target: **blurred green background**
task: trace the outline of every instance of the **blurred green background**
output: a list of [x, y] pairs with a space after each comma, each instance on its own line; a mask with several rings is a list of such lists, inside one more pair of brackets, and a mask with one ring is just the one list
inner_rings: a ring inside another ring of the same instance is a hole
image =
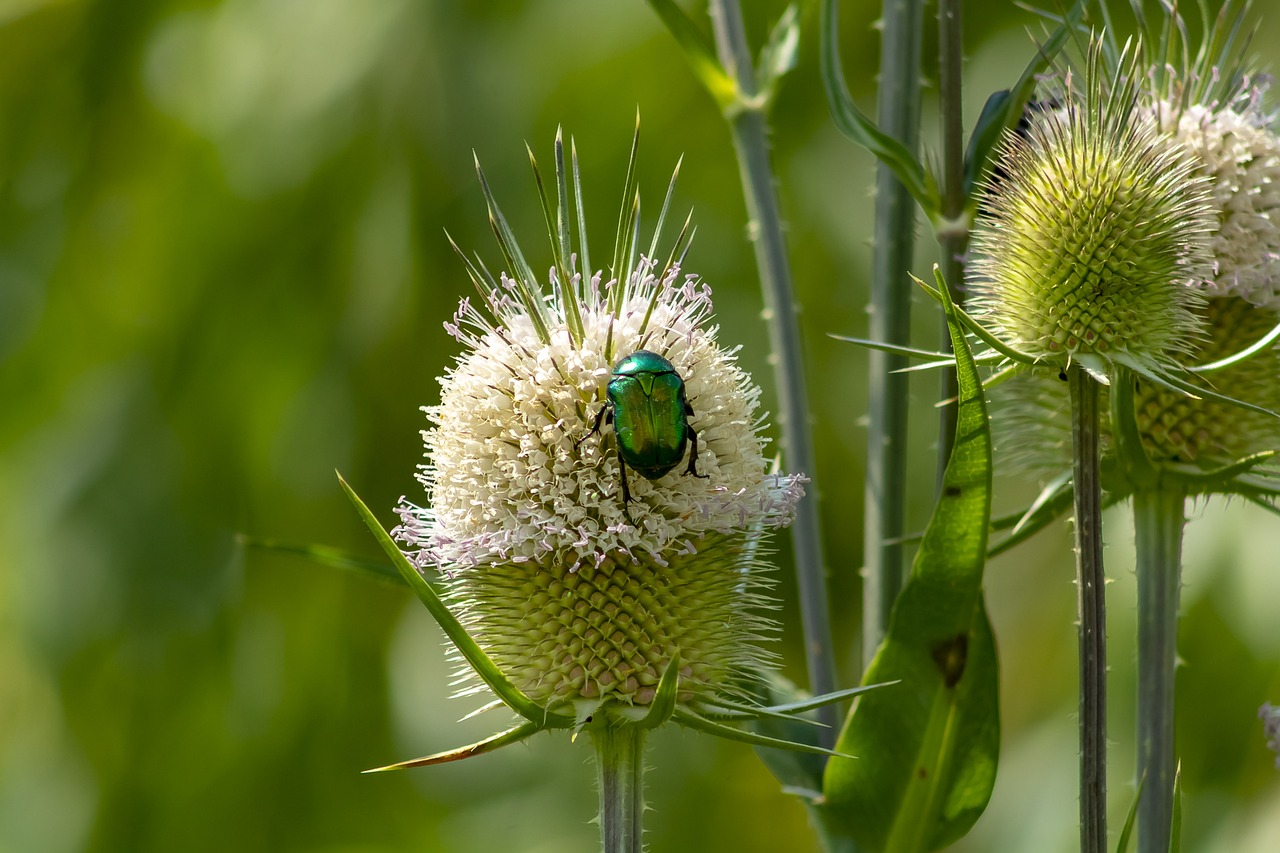
[[[642, 112], [642, 186], [655, 207], [676, 158], [686, 157], [676, 203], [694, 209], [699, 232], [687, 265], [714, 285], [723, 341], [745, 343], [742, 359], [772, 397], [760, 301], [731, 144], [722, 119], [647, 6], [639, 1], [185, 0], [0, 0], [0, 851], [590, 851], [596, 848], [590, 747], [558, 735], [458, 765], [368, 777], [361, 769], [454, 746], [491, 732], [497, 721], [454, 722], [474, 705], [450, 698], [442, 637], [412, 596], [294, 558], [237, 547], [238, 532], [375, 552], [333, 478], [339, 468], [388, 523], [399, 495], [416, 496], [422, 413], [457, 348], [441, 327], [470, 287], [442, 232], [495, 259], [471, 159], [476, 151], [512, 223], [545, 268], [544, 232], [523, 145], [548, 162], [558, 123], [577, 139], [596, 242], [610, 242], [636, 108]], [[822, 508], [845, 682], [856, 676], [865, 397], [863, 354], [826, 336], [864, 332], [873, 164], [831, 128], [817, 72], [813, 14], [805, 19], [800, 66], [785, 82], [773, 116], [775, 153], [808, 349], [819, 467], [812, 496]], [[1255, 711], [1280, 694], [1280, 523], [1263, 513], [1211, 503], [1195, 506], [1189, 537], [1179, 701], [1189, 850], [1243, 853], [1280, 850], [1280, 781]], [[1068, 529], [1063, 523], [989, 568], [989, 603], [1002, 654], [1004, 755], [992, 806], [958, 851], [1068, 851], [1075, 845], [1074, 598]], [[655, 851], [813, 851], [803, 808], [780, 792], [749, 748], [665, 729], [650, 749], [648, 841]], [[1113, 821], [1131, 798], [1132, 541], [1122, 512], [1110, 518]], [[1030, 56], [1029, 14], [995, 2], [968, 20], [967, 112], [971, 120], [989, 92], [1008, 85]], [[878, 3], [844, 3], [843, 41], [850, 84], [868, 110], [874, 105]], [[935, 377], [917, 380], [912, 523], [923, 524], [932, 498]], [[780, 571], [787, 674], [804, 681], [785, 540]], [[1000, 509], [1028, 501], [1037, 486], [1001, 472]], [[746, 3], [756, 45], [783, 5]], [[1265, 55], [1280, 42], [1280, 16], [1272, 15], [1255, 45]], [[938, 320], [919, 302], [918, 343], [931, 346]], [[935, 247], [925, 229], [916, 271], [927, 270]]]

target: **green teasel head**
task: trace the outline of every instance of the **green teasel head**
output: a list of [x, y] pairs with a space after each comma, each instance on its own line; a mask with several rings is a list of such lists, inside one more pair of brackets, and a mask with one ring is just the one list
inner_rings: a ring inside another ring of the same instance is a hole
[[[1111, 32], [1097, 43], [1095, 56], [1111, 80], [1129, 80], [1132, 122], [1152, 127], [1165, 143], [1179, 148], [1203, 194], [1212, 222], [1209, 269], [1195, 284], [1205, 299], [1190, 307], [1200, 331], [1175, 352], [1179, 374], [1189, 377], [1189, 385], [1272, 411], [1280, 410], [1280, 348], [1273, 344], [1220, 370], [1192, 375], [1182, 370], [1228, 358], [1267, 338], [1280, 320], [1280, 141], [1268, 100], [1268, 78], [1253, 71], [1241, 48], [1241, 37], [1250, 31], [1244, 20], [1248, 4], [1227, 2], [1196, 44], [1191, 42], [1175, 7], [1147, 20], [1146, 41], [1167, 46], [1163, 61], [1137, 72], [1132, 51], [1120, 45]], [[1264, 452], [1280, 450], [1280, 421], [1261, 412], [1206, 395], [1196, 398], [1138, 377], [1134, 389], [1134, 422], [1143, 452], [1156, 467], [1213, 469]], [[1015, 467], [1047, 475], [1069, 466], [1065, 405], [1059, 383], [1048, 377], [1020, 376], [993, 390], [996, 441]], [[1123, 466], [1110, 471], [1114, 491], [1127, 492]], [[1104, 414], [1104, 451], [1114, 450], [1108, 417]], [[1207, 481], [1198, 481], [1192, 488], [1216, 488]]]
[[1022, 134], [1008, 133], [996, 152], [999, 179], [987, 179], [983, 207], [974, 227], [968, 277], [976, 313], [1006, 344], [1048, 366], [1061, 369], [1076, 361], [1102, 375], [1115, 363], [1130, 363], [1158, 370], [1190, 351], [1203, 325], [1196, 312], [1203, 300], [1198, 287], [1213, 271], [1209, 243], [1214, 221], [1208, 205], [1207, 182], [1196, 174], [1192, 157], [1157, 131], [1156, 122], [1138, 110], [1133, 61], [1107, 76], [1096, 51], [1091, 53], [1081, 92], [1068, 72], [1058, 108], [1039, 112]]

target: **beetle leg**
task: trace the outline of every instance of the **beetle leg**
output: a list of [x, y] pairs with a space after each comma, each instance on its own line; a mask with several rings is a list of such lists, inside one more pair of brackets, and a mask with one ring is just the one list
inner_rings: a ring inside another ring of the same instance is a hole
[[631, 500], [628, 483], [626, 469], [626, 465], [620, 446], [618, 452], [618, 460], [620, 471], [624, 515], [630, 523], [634, 526], [634, 522], [631, 518], [629, 511], [629, 504]]
[[[600, 410], [594, 420], [592, 427], [584, 437], [575, 442], [575, 449], [588, 438], [592, 435], [598, 433], [601, 425], [606, 413], [611, 409], [607, 402]], [[612, 422], [611, 416], [609, 421]]]
[[[691, 428], [693, 427], [686, 425], [691, 438], [691, 449], [689, 462], [685, 472], [698, 478], [707, 479], [710, 475], [699, 474], [696, 467], [697, 459], [699, 454], [697, 433]], [[686, 400], [684, 408], [686, 417], [692, 417], [694, 413], [690, 404]]]

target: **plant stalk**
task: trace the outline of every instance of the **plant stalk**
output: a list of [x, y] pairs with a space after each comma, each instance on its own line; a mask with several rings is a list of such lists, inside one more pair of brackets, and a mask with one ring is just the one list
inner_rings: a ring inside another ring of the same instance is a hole
[[[766, 117], [761, 109], [749, 107], [757, 94], [755, 74], [738, 0], [712, 0], [710, 6], [718, 54], [722, 65], [735, 80], [743, 102], [727, 116], [739, 164], [755, 254], [761, 280], [771, 347], [775, 357], [775, 381], [778, 391], [783, 452], [790, 470], [804, 472], [817, 481], [797, 312], [774, 179], [768, 153]], [[836, 679], [818, 505], [815, 494], [797, 507], [792, 536], [810, 690], [816, 695], [835, 691]], [[837, 732], [838, 708], [826, 705], [817, 714], [827, 728], [820, 729], [820, 741], [830, 748]]]
[[[885, 636], [891, 610], [904, 582], [904, 548], [900, 541], [905, 531], [909, 375], [897, 372], [908, 365], [904, 357], [870, 349], [868, 363], [868, 435], [864, 508], [863, 667], [867, 667]], [[906, 346], [910, 343], [911, 288], [906, 273], [913, 261], [916, 203], [887, 165], [877, 165], [869, 334], [870, 339]], [[877, 126], [914, 153], [918, 147], [923, 0], [885, 0], [882, 11], [882, 41], [877, 108]]]
[[[964, 303], [964, 257], [969, 241], [969, 225], [965, 213], [967, 202], [964, 192], [964, 134], [962, 104], [962, 63], [963, 55], [962, 0], [938, 0], [939, 44], [939, 92], [942, 136], [941, 203], [941, 220], [937, 223], [935, 232], [940, 248], [940, 270], [949, 289], [952, 301], [961, 308]], [[955, 438], [957, 414], [957, 380], [954, 371], [943, 370], [941, 374], [941, 400], [950, 402], [940, 408], [937, 484], [940, 490]], [[944, 316], [941, 328], [941, 351], [951, 351], [950, 333]]]
[[1139, 853], [1168, 853], [1170, 841], [1175, 771], [1174, 708], [1177, 622], [1178, 618], [1185, 492], [1174, 485], [1157, 489], [1136, 491], [1132, 499], [1136, 536], [1137, 612], [1138, 618], [1137, 775], [1143, 784], [1137, 819]]
[[618, 726], [605, 725], [590, 732], [595, 747], [600, 808], [599, 818], [602, 853], [642, 853], [643, 779], [643, 764], [642, 749], [645, 730], [636, 725]]
[[1072, 417], [1074, 506], [1078, 605], [1080, 777], [1080, 825], [1081, 853], [1104, 853], [1107, 849], [1106, 799], [1106, 688], [1105, 577], [1102, 554], [1099, 391], [1098, 383], [1077, 363], [1067, 369]]

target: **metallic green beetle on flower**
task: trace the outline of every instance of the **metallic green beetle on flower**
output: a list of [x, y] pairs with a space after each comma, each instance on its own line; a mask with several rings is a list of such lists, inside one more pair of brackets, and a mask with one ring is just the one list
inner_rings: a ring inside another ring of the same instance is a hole
[[608, 413], [608, 422], [614, 426], [620, 469], [624, 510], [631, 500], [626, 471], [627, 464], [648, 480], [657, 480], [675, 468], [684, 456], [687, 445], [692, 444], [686, 473], [705, 479], [697, 470], [698, 436], [687, 421], [694, 413], [687, 399], [684, 380], [666, 358], [647, 350], [639, 350], [623, 358], [612, 368], [612, 378], [606, 389], [607, 401], [596, 416], [591, 430], [579, 443], [597, 432]]

